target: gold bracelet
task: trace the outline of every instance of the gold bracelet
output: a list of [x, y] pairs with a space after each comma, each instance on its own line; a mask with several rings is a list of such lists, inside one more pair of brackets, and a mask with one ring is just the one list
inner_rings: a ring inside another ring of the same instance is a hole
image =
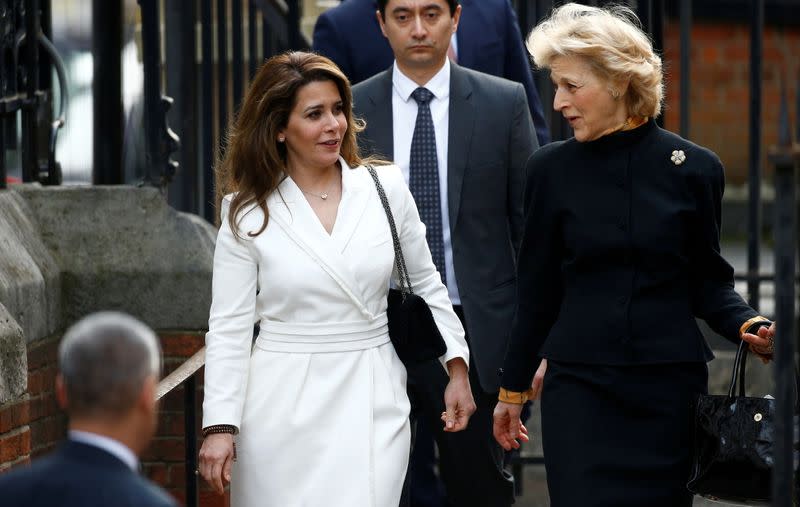
[[521, 392], [510, 391], [505, 389], [501, 387], [499, 391], [498, 400], [502, 402], [516, 404], [523, 404], [527, 401], [533, 398], [533, 389], [531, 388], [525, 391]]
[[745, 334], [752, 325], [759, 322], [770, 323], [771, 325], [771, 321], [765, 317], [759, 315], [754, 317], [753, 317], [744, 322], [740, 328], [739, 335], [740, 338]]

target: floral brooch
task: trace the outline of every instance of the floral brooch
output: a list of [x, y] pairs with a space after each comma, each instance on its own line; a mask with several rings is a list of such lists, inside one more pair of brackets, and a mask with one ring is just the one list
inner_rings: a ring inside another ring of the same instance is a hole
[[683, 150], [674, 150], [672, 153], [671, 157], [671, 161], [676, 165], [680, 165], [687, 159]]

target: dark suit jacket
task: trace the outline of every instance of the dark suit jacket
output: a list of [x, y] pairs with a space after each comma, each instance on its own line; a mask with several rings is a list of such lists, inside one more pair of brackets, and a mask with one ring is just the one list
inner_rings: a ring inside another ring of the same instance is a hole
[[[488, 392], [497, 391], [499, 386], [498, 370], [504, 355], [515, 305], [516, 291], [515, 258], [523, 223], [524, 166], [527, 159], [537, 146], [523, 88], [520, 84], [471, 70], [452, 64], [451, 71], [449, 109], [448, 202], [455, 275], [464, 312], [473, 357], [482, 386]], [[366, 120], [366, 130], [358, 137], [364, 153], [381, 155], [391, 160], [393, 156], [392, 68], [353, 87], [355, 115]]]
[[[739, 326], [756, 314], [734, 290], [733, 269], [721, 256], [719, 242], [724, 172], [717, 155], [659, 127], [652, 121], [632, 131], [614, 133], [591, 142], [579, 143], [574, 139], [550, 144], [533, 155], [527, 165], [530, 172], [525, 232], [519, 258], [519, 308], [504, 369], [503, 386], [514, 391], [527, 390], [541, 357], [571, 363], [614, 365], [630, 365], [708, 361], [713, 357], [694, 318], [704, 319], [716, 332], [738, 343]], [[674, 150], [682, 150], [686, 159], [678, 165], [672, 159]]]
[[[530, 59], [523, 45], [517, 17], [508, 0], [461, 0], [462, 14], [457, 33], [459, 65], [521, 83], [525, 87], [528, 103], [540, 146], [550, 141], [549, 130], [545, 120], [540, 99], [533, 81]], [[362, 81], [384, 70], [392, 64], [394, 57], [390, 45], [381, 32], [375, 16], [377, 5], [376, 0], [345, 0], [341, 5], [328, 10], [319, 16], [313, 33], [313, 49], [333, 60], [354, 84]]]
[[124, 463], [114, 456], [97, 447], [73, 441], [66, 441], [53, 453], [36, 461], [29, 467], [19, 468], [0, 476], [0, 504], [4, 507], [177, 507], [175, 501], [164, 492], [134, 472]]

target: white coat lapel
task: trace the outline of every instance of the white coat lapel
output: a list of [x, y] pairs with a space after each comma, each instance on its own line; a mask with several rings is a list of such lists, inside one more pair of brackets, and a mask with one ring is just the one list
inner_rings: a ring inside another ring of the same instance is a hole
[[[363, 293], [355, 275], [337, 246], [337, 242], [327, 233], [299, 188], [290, 178], [286, 178], [267, 200], [271, 220], [281, 227], [288, 237], [293, 241], [327, 272], [331, 277], [357, 305], [367, 319], [375, 317], [365, 308]], [[334, 228], [334, 235], [339, 227], [339, 217]]]
[[364, 177], [365, 172], [364, 168], [354, 169], [349, 168], [344, 160], [340, 159], [342, 170], [342, 198], [333, 231], [332, 237], [337, 247], [339, 253], [343, 254], [354, 234], [366, 210], [372, 194], [375, 190]]

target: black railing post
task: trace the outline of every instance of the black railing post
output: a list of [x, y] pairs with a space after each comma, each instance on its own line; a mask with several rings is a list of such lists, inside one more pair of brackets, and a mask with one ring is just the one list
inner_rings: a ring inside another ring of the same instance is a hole
[[231, 12], [232, 29], [232, 67], [233, 107], [235, 111], [238, 107], [242, 97], [244, 88], [243, 79], [244, 66], [243, 61], [243, 30], [244, 32], [242, 5], [242, 0], [233, 0]]
[[214, 223], [214, 175], [213, 170], [215, 150], [214, 135], [214, 116], [213, 99], [214, 77], [213, 68], [214, 64], [212, 0], [201, 0], [201, 23], [202, 31], [201, 35], [202, 57], [202, 98], [201, 102], [202, 120], [202, 172], [203, 176], [202, 207], [202, 215], [209, 222]]
[[761, 214], [761, 158], [762, 154], [761, 133], [761, 102], [762, 61], [764, 20], [764, 0], [753, 0], [751, 4], [750, 77], [749, 143], [749, 164], [748, 237], [748, 299], [751, 306], [758, 311], [760, 304], [760, 282], [756, 279], [760, 266]]
[[22, 111], [22, 176], [24, 182], [38, 181], [39, 170], [38, 151], [37, 116], [39, 105], [39, 81], [38, 34], [40, 27], [40, 21], [39, 0], [25, 0], [25, 48], [24, 57], [26, 104]]
[[775, 281], [776, 327], [774, 367], [776, 411], [775, 416], [775, 440], [772, 497], [773, 507], [790, 507], [795, 505], [793, 455], [795, 400], [795, 360], [797, 349], [795, 311], [795, 278], [797, 209], [796, 196], [796, 171], [800, 155], [800, 146], [792, 144], [787, 101], [784, 87], [782, 92], [779, 134], [779, 144], [770, 157], [775, 166]]
[[228, 122], [228, 102], [229, 98], [228, 83], [229, 78], [228, 71], [228, 62], [227, 37], [228, 33], [227, 12], [227, 0], [217, 0], [217, 67], [218, 71], [217, 78], [218, 93], [217, 97], [218, 103], [218, 128], [217, 147], [220, 158], [224, 154], [225, 146], [225, 138]]
[[177, 170], [177, 162], [170, 160], [170, 155], [179, 148], [179, 139], [169, 127], [167, 121], [167, 113], [172, 103], [172, 99], [161, 95], [160, 21], [158, 0], [138, 0], [141, 10], [143, 67], [144, 75], [144, 117], [146, 140], [146, 166], [142, 184], [157, 186], [165, 189]]
[[680, 118], [680, 136], [688, 140], [690, 136], [690, 112], [689, 108], [690, 96], [691, 29], [692, 23], [692, 11], [691, 0], [681, 0], [680, 7]]
[[[53, 123], [53, 110], [55, 103], [55, 96], [52, 83], [52, 72], [54, 63], [42, 46], [40, 37], [37, 35], [38, 51], [38, 86], [39, 94], [42, 100], [37, 111], [37, 147], [39, 151], [37, 155], [39, 162], [39, 173], [36, 179], [43, 183], [53, 183], [46, 170], [47, 166], [43, 163], [48, 158], [48, 148], [51, 134], [50, 129], [45, 127]], [[52, 42], [52, 23], [51, 0], [39, 0], [39, 33]]]
[[305, 49], [306, 45], [300, 30], [300, 21], [301, 17], [300, 0], [288, 0], [288, 14], [286, 19], [288, 35], [288, 44], [291, 49]]
[[113, 185], [124, 183], [124, 172], [122, 152], [124, 116], [122, 90], [122, 56], [123, 0], [92, 0], [92, 7], [92, 32], [93, 78], [92, 84], [94, 137], [93, 150], [93, 171], [92, 180], [94, 184]]
[[271, 55], [273, 54], [273, 45], [274, 36], [273, 31], [269, 25], [267, 15], [269, 14], [263, 9], [260, 14], [260, 18], [262, 21], [261, 44], [262, 48], [262, 53], [265, 60]]
[[248, 75], [250, 79], [254, 76], [259, 65], [257, 54], [257, 34], [258, 16], [254, 0], [248, 0], [248, 37], [249, 59], [249, 71]]
[[197, 107], [199, 83], [196, 56], [196, 37], [195, 28], [197, 16], [196, 2], [192, 0], [168, 0], [164, 6], [165, 17], [166, 57], [166, 77], [167, 95], [178, 98], [170, 115], [173, 123], [177, 125], [181, 138], [181, 148], [176, 155], [181, 169], [169, 187], [168, 198], [169, 203], [178, 210], [196, 213], [200, 212], [198, 201], [200, 185], [199, 181], [197, 156], [198, 148], [198, 132]]
[[184, 382], [184, 416], [185, 438], [185, 457], [186, 507], [197, 507], [198, 503], [198, 476], [196, 471], [198, 466], [197, 431], [197, 420], [196, 416], [197, 398], [197, 375], [193, 374]]

